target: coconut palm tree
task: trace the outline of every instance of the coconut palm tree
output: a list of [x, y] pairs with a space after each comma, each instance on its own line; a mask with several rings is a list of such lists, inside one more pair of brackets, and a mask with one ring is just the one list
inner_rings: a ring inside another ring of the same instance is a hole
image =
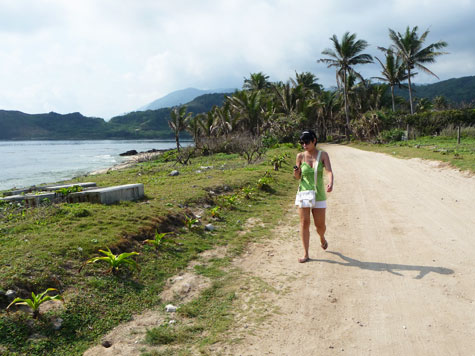
[[394, 54], [393, 50], [380, 47], [377, 47], [381, 50], [385, 52], [385, 60], [384, 64], [378, 57], [375, 57], [380, 64], [382, 69], [382, 77], [373, 77], [376, 79], [384, 81], [388, 83], [391, 89], [392, 105], [392, 109], [395, 113], [395, 101], [394, 88], [397, 84], [400, 88], [402, 86], [401, 82], [407, 79], [406, 69], [402, 59]]
[[447, 43], [442, 40], [424, 47], [424, 43], [430, 31], [426, 30], [420, 37], [417, 33], [419, 27], [415, 26], [412, 30], [407, 26], [405, 33], [402, 34], [391, 29], [389, 29], [389, 37], [393, 43], [391, 47], [398, 57], [400, 57], [404, 63], [406, 68], [409, 92], [409, 97], [411, 114], [414, 114], [411, 81], [411, 76], [418, 74], [413, 72], [415, 68], [419, 69], [438, 78], [436, 74], [429, 70], [425, 65], [430, 63], [434, 63], [436, 57], [446, 53], [438, 51], [442, 48], [446, 47]]
[[250, 74], [250, 78], [245, 78], [244, 80], [243, 89], [248, 90], [260, 90], [265, 89], [270, 87], [269, 76], [268, 76], [261, 72], [257, 72], [259, 73], [252, 73]]
[[354, 74], [360, 77], [362, 76], [354, 70], [353, 66], [360, 64], [373, 63], [372, 55], [361, 53], [369, 44], [364, 40], [356, 40], [356, 34], [351, 34], [347, 31], [343, 36], [341, 42], [339, 41], [337, 36], [333, 35], [330, 39], [333, 43], [333, 49], [327, 48], [321, 53], [331, 58], [323, 58], [317, 61], [328, 64], [328, 68], [333, 67], [337, 69], [336, 74], [338, 87], [343, 86], [343, 90], [345, 106], [346, 128], [346, 133], [348, 140], [350, 133], [350, 125], [348, 101], [348, 81], [347, 79], [349, 74]]
[[304, 72], [300, 73], [300, 74], [296, 72], [295, 86], [299, 85], [301, 86], [306, 90], [311, 90], [316, 92], [317, 93], [321, 92], [322, 88], [320, 84], [317, 83], [318, 78], [312, 73], [308, 72]]
[[170, 115], [171, 120], [168, 121], [169, 127], [174, 131], [177, 148], [178, 153], [180, 151], [179, 136], [180, 132], [186, 129], [192, 114], [186, 112], [188, 107], [184, 106], [179, 107], [175, 107], [171, 110]]

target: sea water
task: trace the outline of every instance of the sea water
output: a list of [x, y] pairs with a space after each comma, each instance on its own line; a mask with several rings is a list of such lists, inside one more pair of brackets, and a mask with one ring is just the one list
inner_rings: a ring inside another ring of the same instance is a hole
[[118, 155], [129, 150], [142, 152], [154, 149], [167, 149], [176, 147], [175, 141], [155, 140], [83, 140], [71, 141], [0, 141], [0, 190], [5, 190], [13, 188], [21, 188], [44, 183], [52, 183], [65, 180], [101, 169], [110, 167], [123, 162], [126, 158]]

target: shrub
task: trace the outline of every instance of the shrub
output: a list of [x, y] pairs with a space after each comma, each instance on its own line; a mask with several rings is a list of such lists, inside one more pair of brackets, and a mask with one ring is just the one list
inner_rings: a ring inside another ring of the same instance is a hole
[[405, 130], [394, 128], [396, 129], [386, 130], [382, 131], [378, 136], [378, 140], [382, 143], [386, 143], [400, 141], [402, 140], [405, 134]]

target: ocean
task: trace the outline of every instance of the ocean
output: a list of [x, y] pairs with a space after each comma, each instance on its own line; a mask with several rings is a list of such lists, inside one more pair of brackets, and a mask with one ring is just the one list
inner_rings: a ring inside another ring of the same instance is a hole
[[[111, 167], [124, 161], [126, 158], [118, 155], [131, 149], [141, 152], [153, 149], [167, 149], [176, 147], [175, 141], [155, 140], [84, 140], [71, 141], [0, 141], [0, 190], [5, 190], [13, 188], [21, 188], [44, 183], [52, 183], [65, 180], [101, 169]], [[191, 143], [187, 142], [184, 146]]]

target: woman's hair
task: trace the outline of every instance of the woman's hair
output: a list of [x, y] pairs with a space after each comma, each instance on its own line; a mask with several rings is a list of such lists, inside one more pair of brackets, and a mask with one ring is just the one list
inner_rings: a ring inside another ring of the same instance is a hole
[[306, 130], [302, 132], [299, 139], [300, 142], [307, 141], [313, 141], [317, 139], [316, 133], [312, 130]]

